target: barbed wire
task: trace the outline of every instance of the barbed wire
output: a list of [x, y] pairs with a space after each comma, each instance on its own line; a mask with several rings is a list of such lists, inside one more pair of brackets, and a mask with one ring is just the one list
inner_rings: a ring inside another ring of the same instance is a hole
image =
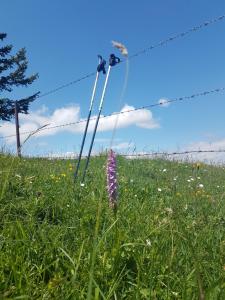
[[143, 153], [121, 154], [121, 156], [126, 157], [136, 157], [153, 156], [169, 156], [182, 155], [193, 154], [216, 153], [225, 153], [225, 149], [220, 149], [216, 150], [189, 150], [174, 152], [157, 152]]
[[214, 18], [208, 21], [206, 21], [199, 25], [191, 28], [186, 31], [182, 32], [168, 38], [157, 43], [156, 44], [143, 49], [132, 55], [128, 58], [133, 58], [146, 53], [147, 52], [154, 49], [165, 45], [177, 39], [185, 37], [185, 36], [197, 31], [203, 28], [213, 24], [219, 21], [222, 21], [225, 17], [225, 15], [221, 15], [221, 16]]
[[[141, 55], [145, 54], [150, 51], [154, 49], [165, 45], [177, 39], [185, 37], [185, 36], [197, 31], [201, 30], [203, 28], [223, 20], [225, 17], [225, 15], [221, 15], [208, 21], [206, 21], [197, 26], [195, 26], [189, 29], [188, 30], [177, 34], [150, 46], [143, 49], [129, 56], [129, 59], [132, 59]], [[48, 91], [39, 95], [37, 99], [47, 96], [65, 88], [78, 83], [79, 82], [91, 77], [95, 75], [96, 71], [91, 73], [87, 74], [77, 79], [64, 84], [59, 86], [54, 89]], [[120, 63], [121, 63], [125, 62], [122, 59]]]
[[[136, 108], [118, 112], [115, 112], [111, 114], [99, 117], [101, 118], [99, 119], [103, 119], [111, 117], [115, 115], [120, 115], [122, 114], [134, 112], [140, 110], [152, 108], [159, 106], [163, 106], [166, 104], [174, 103], [175, 102], [179, 102], [187, 100], [192, 100], [198, 97], [201, 97], [216, 93], [223, 92], [225, 91], [225, 87], [220, 87], [222, 88], [217, 88], [215, 89], [197, 93], [187, 96], [178, 97], [164, 102], [163, 103], [159, 102], [143, 106]], [[38, 131], [38, 133], [39, 133], [45, 130], [49, 130], [75, 125], [86, 122], [86, 120], [79, 120], [79, 121], [62, 124], [57, 125], [49, 127], [45, 127]], [[17, 136], [14, 134], [6, 136], [1, 136], [0, 139], [7, 139]], [[20, 135], [31, 134], [36, 131], [25, 131], [20, 133]], [[95, 120], [96, 120], [96, 117], [94, 117], [90, 119], [90, 121]]]
[[[138, 152], [136, 153], [132, 152], [131, 154], [125, 153], [127, 154], [121, 153], [117, 153], [117, 156], [122, 157], [138, 157], [159, 156], [164, 156], [162, 157], [181, 155], [195, 154], [214, 153], [225, 153], [225, 149], [209, 150], [211, 149], [195, 149], [193, 150], [187, 150], [171, 152], [162, 151], [158, 152], [153, 152], [155, 151], [149, 152]], [[64, 159], [74, 159], [78, 158], [78, 154], [66, 155], [56, 156], [58, 155], [45, 154], [47, 155], [33, 156], [24, 156], [24, 158], [44, 159], [48, 159], [52, 160], [57, 159], [55, 160]], [[93, 158], [98, 158], [105, 157], [107, 154], [106, 150], [104, 153], [104, 151], [98, 154], [92, 155], [90, 156]], [[87, 157], [87, 156], [83, 154], [82, 159], [88, 158]]]
[[93, 73], [90, 73], [84, 76], [72, 81], [62, 85], [56, 88], [44, 93], [40, 94], [40, 96], [36, 97], [38, 98], [36, 99], [41, 98], [54, 93], [60, 90], [77, 83], [83, 80], [91, 77], [95, 75], [96, 72], [91, 72]]

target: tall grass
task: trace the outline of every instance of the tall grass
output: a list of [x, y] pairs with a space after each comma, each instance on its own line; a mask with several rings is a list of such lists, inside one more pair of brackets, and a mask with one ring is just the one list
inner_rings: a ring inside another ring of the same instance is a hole
[[163, 160], [134, 160], [118, 159], [119, 202], [117, 215], [108, 206], [105, 172], [106, 157], [95, 158], [91, 162], [89, 174], [85, 187], [73, 183], [74, 162], [69, 160], [23, 159], [19, 160], [2, 155], [0, 159], [0, 193], [1, 197], [0, 208], [0, 299], [158, 299], [225, 299], [225, 196], [224, 192], [225, 180], [225, 170], [221, 167], [174, 162]]

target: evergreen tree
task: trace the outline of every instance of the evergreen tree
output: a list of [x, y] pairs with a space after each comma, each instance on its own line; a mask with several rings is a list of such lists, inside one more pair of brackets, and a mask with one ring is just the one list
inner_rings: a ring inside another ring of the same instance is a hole
[[[7, 45], [0, 48], [0, 120], [9, 121], [14, 117], [15, 100], [18, 104], [18, 112], [28, 114], [29, 104], [33, 101], [38, 97], [39, 92], [34, 94], [33, 95], [23, 99], [17, 99], [13, 100], [8, 98], [1, 98], [1, 93], [4, 91], [8, 92], [12, 92], [14, 87], [25, 86], [32, 84], [34, 80], [38, 79], [38, 74], [31, 75], [31, 76], [27, 78], [25, 74], [28, 66], [28, 62], [26, 58], [26, 52], [25, 48], [20, 49], [15, 55], [10, 55], [12, 49], [12, 45]], [[7, 34], [5, 33], [0, 33], [0, 41], [2, 41], [6, 38]], [[1, 75], [4, 73], [5, 76]]]

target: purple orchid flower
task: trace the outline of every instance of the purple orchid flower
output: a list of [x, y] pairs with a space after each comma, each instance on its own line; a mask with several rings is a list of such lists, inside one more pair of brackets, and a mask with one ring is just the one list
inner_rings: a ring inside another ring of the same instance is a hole
[[109, 198], [109, 204], [112, 209], [116, 210], [117, 206], [117, 198], [118, 192], [117, 194], [118, 185], [117, 187], [116, 168], [116, 153], [112, 150], [110, 150], [108, 155], [107, 166], [107, 187]]

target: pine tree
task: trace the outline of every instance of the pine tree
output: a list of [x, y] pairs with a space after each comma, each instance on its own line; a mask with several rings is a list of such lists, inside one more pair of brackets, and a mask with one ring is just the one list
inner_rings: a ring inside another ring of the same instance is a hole
[[[20, 49], [14, 56], [10, 54], [12, 50], [13, 46], [11, 45], [7, 45], [0, 48], [0, 120], [9, 121], [14, 117], [15, 107], [15, 100], [18, 104], [18, 112], [21, 113], [28, 114], [29, 104], [37, 98], [40, 92], [33, 94], [33, 95], [23, 99], [17, 99], [1, 98], [1, 93], [5, 91], [6, 92], [12, 92], [14, 87], [24, 86], [26, 87], [31, 84], [38, 78], [38, 74], [35, 74], [28, 77], [27, 78], [25, 74], [28, 66], [28, 62], [26, 58], [26, 52], [25, 48]], [[7, 37], [7, 33], [0, 33], [0, 41], [3, 41]], [[1, 75], [4, 73], [5, 76]]]

